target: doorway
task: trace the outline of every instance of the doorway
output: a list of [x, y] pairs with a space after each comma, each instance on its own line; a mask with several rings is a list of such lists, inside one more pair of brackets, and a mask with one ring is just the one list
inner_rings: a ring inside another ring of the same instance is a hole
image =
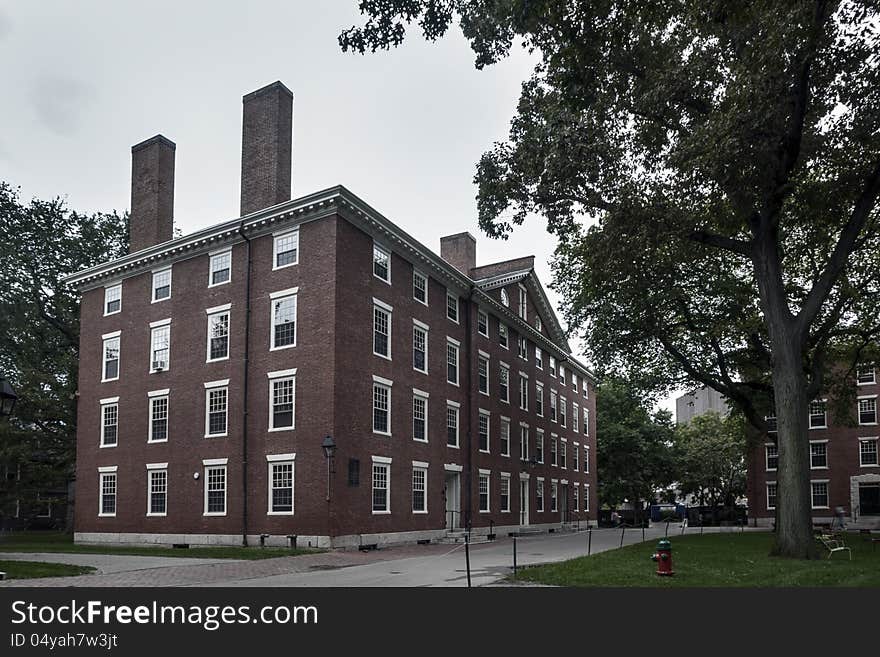
[[529, 525], [529, 493], [528, 480], [520, 480], [520, 525], [525, 526]]
[[446, 507], [446, 529], [450, 530], [459, 529], [461, 521], [461, 505], [460, 482], [460, 473], [447, 471], [445, 479], [445, 487], [444, 492]]
[[561, 518], [562, 522], [569, 522], [569, 502], [568, 497], [569, 489], [568, 484], [561, 484], [561, 493], [560, 506]]
[[864, 516], [875, 516], [880, 515], [880, 483], [860, 483], [858, 488], [859, 502], [859, 515]]

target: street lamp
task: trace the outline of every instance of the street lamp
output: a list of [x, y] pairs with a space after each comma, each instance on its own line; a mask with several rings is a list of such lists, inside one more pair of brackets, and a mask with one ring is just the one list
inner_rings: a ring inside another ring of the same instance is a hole
[[326, 500], [330, 502], [330, 488], [331, 466], [331, 462], [337, 448], [335, 441], [331, 435], [327, 435], [324, 439], [321, 446], [327, 462], [327, 489]]
[[18, 397], [11, 386], [5, 378], [0, 377], [0, 417], [9, 417], [12, 413]]

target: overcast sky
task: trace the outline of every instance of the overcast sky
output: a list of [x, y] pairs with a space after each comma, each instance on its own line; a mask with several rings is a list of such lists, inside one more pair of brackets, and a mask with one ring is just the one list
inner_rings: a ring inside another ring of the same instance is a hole
[[[537, 217], [516, 230], [507, 242], [491, 240], [478, 232], [473, 178], [479, 155], [506, 136], [522, 83], [536, 60], [519, 49], [498, 65], [477, 72], [472, 52], [458, 30], [436, 44], [427, 44], [415, 30], [400, 49], [364, 56], [342, 53], [336, 40], [341, 30], [361, 23], [356, 0], [222, 2], [153, 0], [141, 3], [86, 0], [41, 0], [37, 2], [0, 2], [0, 61], [4, 61], [5, 91], [0, 109], [0, 179], [21, 187], [23, 198], [63, 196], [71, 208], [84, 211], [126, 210], [130, 200], [130, 146], [160, 132], [176, 143], [175, 223], [184, 233], [238, 216], [242, 95], [279, 79], [294, 92], [293, 194], [294, 198], [341, 183], [438, 253], [441, 235], [467, 230], [478, 238], [478, 265], [534, 253], [538, 275], [547, 288], [551, 280], [549, 259], [556, 244]], [[558, 297], [547, 289], [554, 305]]]

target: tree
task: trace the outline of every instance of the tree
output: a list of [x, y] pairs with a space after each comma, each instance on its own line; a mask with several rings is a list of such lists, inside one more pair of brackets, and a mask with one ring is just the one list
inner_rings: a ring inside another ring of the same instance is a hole
[[738, 499], [746, 494], [746, 425], [741, 415], [735, 414], [724, 417], [714, 411], [694, 417], [689, 423], [676, 427], [676, 448], [678, 459], [678, 487], [682, 495], [693, 495], [701, 506], [733, 507]]
[[540, 55], [540, 62], [524, 85], [508, 139], [482, 156], [476, 174], [480, 226], [490, 235], [502, 237], [531, 213], [542, 214], [559, 243], [554, 263], [554, 281], [563, 298], [565, 319], [585, 338], [591, 360], [622, 375], [652, 378], [659, 387], [694, 380], [722, 392], [759, 431], [766, 431], [765, 415], [777, 415], [779, 458], [775, 554], [794, 557], [816, 556], [812, 535], [807, 426], [808, 404], [819, 392], [852, 375], [855, 364], [880, 333], [877, 310], [880, 245], [877, 199], [880, 188], [880, 22], [876, 5], [870, 1], [662, 2], [523, 0], [365, 0], [359, 4], [368, 21], [341, 34], [341, 47], [362, 52], [401, 44], [408, 24], [417, 22], [427, 40], [441, 37], [456, 18], [475, 52], [477, 68], [504, 58], [516, 40]]
[[670, 485], [674, 479], [674, 454], [673, 447], [674, 429], [669, 412], [650, 413], [648, 400], [638, 394], [636, 387], [609, 377], [598, 386], [596, 400], [597, 428], [596, 432], [599, 497], [601, 503], [615, 508], [625, 500], [631, 500], [638, 513], [642, 507], [641, 502], [652, 502], [659, 490]]
[[0, 502], [5, 506], [16, 499], [32, 505], [38, 492], [65, 486], [72, 473], [75, 452], [76, 414], [79, 338], [79, 299], [61, 280], [66, 275], [122, 255], [128, 251], [127, 217], [115, 213], [87, 215], [69, 211], [62, 200], [33, 200], [27, 204], [21, 203], [18, 190], [0, 181], [0, 351], [0, 370], [9, 380], [19, 397], [13, 417], [0, 423], [0, 463], [12, 474], [20, 472], [21, 480], [5, 476], [0, 484]]

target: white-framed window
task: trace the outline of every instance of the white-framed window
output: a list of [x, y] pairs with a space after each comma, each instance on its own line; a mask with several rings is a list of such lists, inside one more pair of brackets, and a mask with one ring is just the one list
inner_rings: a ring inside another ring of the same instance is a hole
[[119, 414], [118, 397], [115, 397], [101, 400], [101, 424], [100, 447], [115, 447], [118, 443], [118, 428]]
[[167, 516], [168, 475], [167, 468], [167, 463], [160, 464], [147, 464], [147, 516]]
[[502, 456], [510, 456], [510, 419], [502, 416], [500, 420], [500, 432], [499, 436], [500, 444], [500, 452]]
[[459, 447], [459, 424], [460, 406], [455, 402], [448, 400], [446, 413], [447, 437], [447, 445], [451, 447]]
[[220, 252], [209, 255], [209, 287], [211, 287], [229, 283], [231, 279], [231, 263], [232, 251], [231, 248]]
[[271, 432], [295, 429], [295, 403], [296, 369], [268, 373], [269, 383], [269, 431]]
[[423, 514], [428, 512], [427, 499], [427, 478], [428, 469], [427, 464], [414, 462], [412, 473], [412, 512], [416, 514]]
[[295, 454], [266, 455], [268, 470], [268, 490], [267, 515], [293, 515], [294, 509]]
[[171, 298], [172, 269], [169, 267], [164, 269], [152, 272], [152, 303], [154, 303]]
[[391, 390], [392, 382], [373, 375], [372, 411], [373, 433], [385, 435], [391, 435]]
[[484, 355], [481, 353], [478, 357], [478, 389], [481, 394], [488, 395], [489, 393], [489, 359], [488, 355]]
[[169, 391], [166, 389], [148, 393], [149, 399], [149, 421], [148, 442], [152, 443], [159, 442], [167, 442], [169, 434]]
[[509, 296], [506, 289], [502, 288], [500, 292], [500, 298], [501, 302], [505, 307], [509, 307], [510, 303]]
[[505, 363], [501, 363], [499, 370], [499, 397], [502, 402], [509, 403], [509, 381], [510, 375], [509, 368]]
[[810, 441], [810, 465], [811, 469], [827, 469], [828, 465], [827, 450], [827, 441]]
[[499, 323], [499, 344], [503, 349], [509, 349], [508, 332], [507, 326], [502, 323]]
[[584, 484], [583, 505], [583, 512], [589, 512], [590, 508], [590, 489], [589, 484]]
[[519, 307], [518, 309], [519, 317], [526, 321], [528, 316], [527, 309], [527, 294], [526, 290], [524, 286], [520, 285], [518, 288], [519, 292]]
[[577, 375], [573, 370], [571, 373], [571, 378], [572, 388], [576, 393], [578, 389], [577, 382]]
[[412, 409], [413, 435], [413, 439], [420, 442], [428, 442], [427, 423], [428, 411], [427, 413], [428, 401], [428, 393], [413, 388]]
[[557, 422], [558, 418], [557, 401], [558, 399], [556, 390], [550, 389], [550, 420], [553, 422]]
[[520, 426], [520, 459], [523, 461], [528, 461], [529, 456], [528, 455], [529, 431], [528, 425], [522, 424]]
[[775, 433], [777, 430], [777, 419], [775, 415], [766, 415], [764, 418], [767, 425], [767, 433]]
[[589, 398], [588, 391], [588, 383], [586, 377], [582, 376], [581, 382], [582, 392], [584, 398], [587, 399]]
[[564, 385], [566, 380], [565, 369], [561, 362], [560, 361], [559, 368], [559, 376], [560, 382]]
[[551, 512], [558, 512], [558, 482], [555, 480], [551, 480], [550, 489], [550, 508]]
[[501, 473], [500, 484], [500, 510], [502, 513], [506, 513], [510, 512], [510, 473]]
[[149, 371], [152, 373], [170, 369], [170, 319], [151, 323], [151, 340], [150, 367]]
[[106, 316], [115, 314], [121, 312], [122, 304], [122, 282], [105, 288], [104, 303], [104, 315]]
[[558, 466], [557, 440], [556, 434], [551, 434], [550, 443], [550, 464], [553, 466]]
[[204, 510], [203, 515], [208, 516], [225, 516], [227, 509], [227, 466], [223, 458], [224, 464], [205, 464], [204, 469]]
[[543, 370], [543, 353], [541, 349], [535, 344], [535, 368]]
[[765, 443], [765, 466], [767, 471], [776, 471], [778, 468], [778, 446], [774, 443]]
[[517, 339], [518, 355], [520, 359], [527, 360], [528, 358], [528, 343], [526, 338], [522, 335], [518, 335]]
[[590, 473], [590, 447], [587, 445], [583, 445], [583, 473]]
[[575, 434], [579, 432], [579, 426], [580, 410], [578, 404], [573, 402], [572, 407], [572, 430]]
[[229, 359], [230, 309], [220, 310], [208, 309], [207, 314], [207, 345], [206, 362], [211, 362]]
[[479, 474], [479, 511], [482, 513], [488, 513], [490, 510], [490, 473], [486, 470], [480, 469]]
[[206, 391], [206, 408], [205, 437], [221, 437], [227, 435], [228, 413], [228, 379], [204, 384]]
[[579, 451], [580, 453], [579, 443], [573, 443], [573, 454], [572, 463], [574, 471], [579, 471], [580, 457]]
[[544, 512], [544, 478], [537, 478], [535, 492], [536, 490], [536, 512]]
[[583, 409], [583, 434], [589, 437], [590, 433], [590, 429], [589, 414], [590, 416], [589, 408], [585, 407]]
[[560, 397], [559, 402], [559, 421], [562, 427], [567, 427], [567, 402], [565, 398]]
[[273, 270], [275, 270], [298, 264], [299, 229], [296, 229], [291, 231], [275, 234], [273, 241]]
[[876, 467], [880, 462], [878, 462], [878, 440], [877, 436], [872, 438], [859, 438], [860, 467]]
[[102, 382], [118, 380], [120, 373], [120, 357], [121, 331], [102, 336], [103, 341], [102, 354]]
[[372, 514], [390, 514], [390, 472], [391, 460], [390, 458], [374, 456], [372, 466]]
[[528, 410], [528, 379], [521, 375], [519, 379], [519, 398], [520, 408], [523, 410]]
[[549, 366], [548, 370], [551, 377], [556, 378], [556, 360], [554, 356], [550, 354], [549, 359]]
[[579, 489], [580, 488], [579, 483], [575, 482], [573, 486], [573, 500], [572, 509], [576, 512], [580, 510]]
[[540, 464], [544, 464], [544, 430], [539, 428], [536, 431], [536, 441], [535, 446], [536, 462]]
[[822, 429], [827, 428], [826, 400], [813, 400], [809, 405], [809, 429]]
[[773, 482], [767, 482], [766, 487], [766, 502], [768, 510], [772, 510], [776, 508], [777, 496], [777, 484], [774, 480]]
[[391, 283], [391, 258], [390, 251], [379, 245], [374, 243], [373, 248], [373, 273], [375, 277], [389, 284]]
[[490, 451], [490, 413], [481, 409], [479, 413], [478, 424], [478, 448], [480, 452], [489, 453]]
[[447, 338], [446, 354], [447, 370], [447, 382], [457, 386], [459, 383], [459, 343], [451, 338]]
[[856, 379], [858, 385], [867, 385], [876, 383], [875, 372], [875, 367], [859, 367], [856, 371]]
[[542, 383], [536, 381], [535, 400], [535, 412], [538, 417], [543, 417], [544, 413], [544, 389]]
[[540, 317], [536, 315], [534, 325], [536, 330], [540, 333], [542, 332], [542, 321]]
[[414, 319], [413, 332], [413, 369], [424, 374], [428, 374], [428, 326]]
[[102, 517], [112, 517], [116, 516], [117, 504], [117, 466], [107, 466], [99, 468], [99, 504], [98, 515]]
[[567, 470], [567, 439], [563, 438], [561, 439], [559, 456], [560, 460], [560, 467]]
[[271, 308], [271, 328], [270, 350], [277, 350], [296, 346], [297, 306], [297, 288], [275, 292], [270, 294]]
[[391, 328], [392, 310], [390, 306], [374, 298], [373, 313], [373, 354], [391, 360]]
[[418, 270], [413, 270], [413, 299], [426, 306], [428, 305], [428, 277]]
[[447, 291], [446, 300], [446, 313], [449, 320], [455, 323], [459, 323], [459, 300], [458, 296], [451, 293], [452, 292]]
[[811, 489], [812, 509], [824, 509], [829, 508], [828, 485], [828, 480], [811, 480]]
[[488, 314], [482, 310], [478, 310], [477, 326], [479, 334], [485, 337], [489, 338], [489, 321]]
[[876, 395], [872, 396], [858, 397], [859, 425], [877, 425], [877, 408], [876, 404], [877, 400]]

